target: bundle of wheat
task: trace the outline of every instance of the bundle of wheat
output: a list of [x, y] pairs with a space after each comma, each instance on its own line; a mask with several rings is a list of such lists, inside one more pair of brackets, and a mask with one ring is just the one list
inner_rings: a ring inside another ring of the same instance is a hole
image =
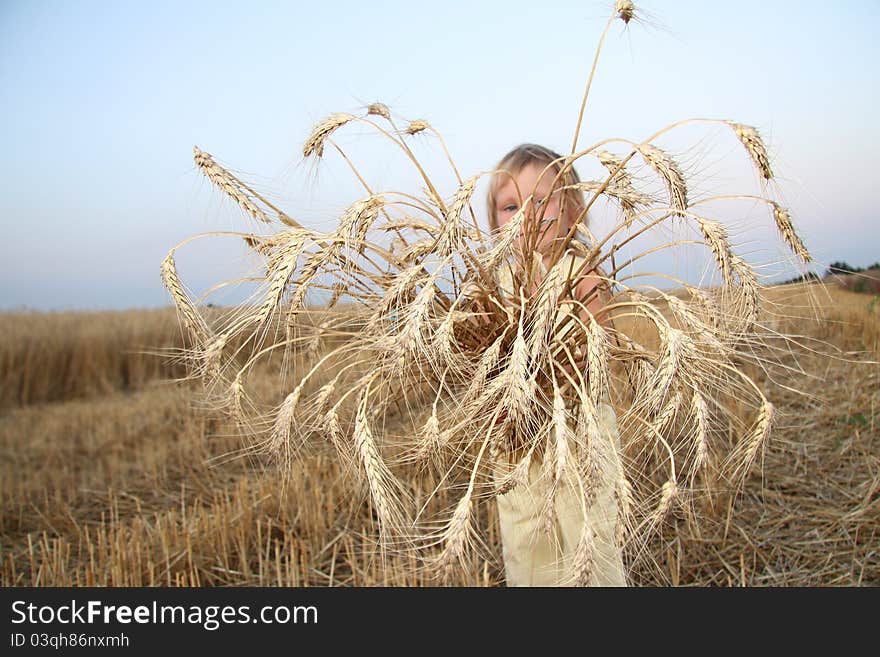
[[[578, 150], [578, 133], [595, 67], [594, 62], [570, 154], [554, 164], [553, 194], [574, 188], [587, 199], [580, 218], [601, 198], [620, 207], [620, 219], [605, 236], [594, 235], [582, 221], [575, 222], [544, 260], [535, 257], [535, 241], [546, 219], [529, 190], [522, 190], [520, 210], [493, 235], [482, 231], [470, 204], [479, 181], [493, 171], [462, 179], [449, 157], [460, 187], [445, 199], [407, 142], [414, 134], [432, 133], [448, 157], [441, 135], [425, 120], [399, 125], [385, 104], [371, 104], [362, 115], [338, 113], [317, 124], [303, 146], [303, 157], [320, 159], [331, 145], [351, 167], [367, 194], [344, 211], [332, 233], [301, 226], [196, 147], [196, 166], [255, 220], [286, 225], [272, 235], [240, 234], [265, 261], [264, 287], [257, 304], [237, 306], [222, 322], [208, 323], [184, 291], [174, 266], [174, 248], [161, 266], [164, 280], [196, 345], [190, 353], [193, 370], [253, 436], [253, 450], [278, 457], [284, 473], [302, 450], [326, 443], [364, 479], [384, 547], [420, 550], [437, 573], [467, 558], [481, 544], [473, 523], [476, 506], [519, 485], [537, 458], [548, 482], [547, 515], [562, 485], [572, 486], [588, 508], [610, 463], [620, 463], [614, 484], [622, 544], [641, 545], [674, 509], [688, 508], [694, 492], [741, 480], [766, 445], [775, 409], [749, 372], [772, 362], [771, 339], [787, 339], [762, 322], [762, 284], [753, 267], [733, 249], [725, 224], [700, 212], [710, 202], [732, 197], [689, 199], [689, 178], [674, 157], [654, 144], [658, 138], [686, 124], [719, 124], [741, 143], [763, 182], [774, 179], [766, 149], [756, 129], [727, 120], [693, 119], [672, 124], [643, 140], [608, 139]], [[367, 126], [399, 148], [425, 184], [420, 195], [397, 191], [374, 192], [332, 137], [348, 125]], [[718, 270], [718, 287], [695, 287], [666, 274], [679, 291], [641, 285], [640, 261], [654, 250], [707, 247]], [[247, 374], [258, 363], [281, 351], [297, 376], [283, 400], [266, 419], [248, 396]], [[459, 491], [455, 508], [435, 509], [398, 473], [415, 461], [436, 487]], [[765, 202], [783, 240], [804, 263], [811, 261], [786, 209], [767, 196], [739, 196]], [[621, 248], [668, 226], [678, 237], [617, 263]], [[580, 584], [590, 582], [592, 555], [590, 527], [585, 527], [571, 573]], [[619, 411], [622, 442], [608, 441], [600, 429], [599, 406], [606, 402]], [[573, 183], [566, 174], [576, 163], [593, 159], [608, 173], [599, 180]], [[615, 19], [627, 22], [637, 15], [632, 3], [618, 1], [601, 40]], [[577, 283], [587, 274], [603, 282], [587, 291]], [[310, 294], [330, 296], [320, 307], [308, 303]], [[592, 300], [601, 294], [610, 295], [596, 312]], [[396, 432], [390, 417], [402, 416]]]

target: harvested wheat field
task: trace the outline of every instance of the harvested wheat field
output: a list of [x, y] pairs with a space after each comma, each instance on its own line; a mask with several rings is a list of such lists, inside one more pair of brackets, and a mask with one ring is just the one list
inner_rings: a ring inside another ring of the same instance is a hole
[[[214, 586], [218, 585], [355, 586], [505, 585], [494, 506], [484, 504], [476, 523], [486, 544], [481, 556], [443, 582], [431, 579], [409, 554], [386, 554], [383, 568], [369, 492], [356, 473], [342, 471], [331, 445], [318, 445], [292, 464], [289, 477], [282, 477], [274, 465], [242, 451], [247, 441], [216, 412], [198, 408], [199, 388], [170, 380], [181, 373], [177, 365], [148, 353], [182, 344], [174, 312], [3, 316], [2, 373], [0, 524], [3, 586]], [[700, 523], [684, 512], [670, 516], [659, 534], [641, 550], [627, 552], [633, 584], [644, 586], [859, 586], [880, 584], [880, 417], [880, 332], [875, 297], [812, 285], [771, 288], [781, 330], [805, 336], [803, 350], [785, 355], [809, 374], [767, 380], [755, 374], [776, 406], [778, 420], [762, 457], [750, 470], [742, 492], [734, 497], [721, 490], [695, 503]], [[265, 390], [273, 390], [277, 371], [264, 370]], [[415, 500], [429, 492], [414, 490]]]

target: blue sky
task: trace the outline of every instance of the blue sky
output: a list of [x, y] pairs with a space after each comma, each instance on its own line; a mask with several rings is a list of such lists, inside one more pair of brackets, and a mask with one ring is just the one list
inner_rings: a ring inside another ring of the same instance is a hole
[[[381, 100], [404, 118], [425, 118], [441, 131], [464, 176], [489, 168], [514, 144], [530, 140], [564, 151], [570, 143], [587, 71], [611, 2], [448, 2], [420, 5], [410, 3], [18, 2], [0, 3], [0, 123], [3, 241], [1, 308], [82, 309], [152, 307], [169, 303], [159, 276], [159, 263], [172, 245], [192, 234], [213, 230], [248, 230], [251, 225], [202, 178], [191, 161], [194, 144], [241, 172], [308, 225], [324, 226], [359, 190], [337, 161], [317, 170], [301, 161], [300, 146], [314, 123], [325, 115]], [[729, 118], [757, 126], [767, 140], [780, 181], [779, 192], [820, 263], [843, 259], [862, 267], [880, 259], [875, 200], [877, 139], [879, 2], [714, 2], [679, 0], [636, 3], [648, 16], [646, 23], [612, 27], [601, 59], [582, 133], [582, 144], [613, 136], [639, 140], [672, 121], [693, 116]], [[686, 131], [662, 144], [726, 181], [752, 183], [738, 146], [719, 132]], [[229, 275], [242, 258], [238, 247], [216, 240], [195, 245], [179, 258], [184, 280], [198, 291]], [[414, 182], [372, 135], [354, 129], [342, 141], [377, 188], [402, 188]], [[743, 245], [757, 258], [767, 232], [744, 228]], [[434, 143], [422, 138], [418, 152], [441, 168]], [[707, 135], [723, 144], [719, 150], [699, 150]], [[451, 178], [443, 170], [437, 177], [453, 193]]]

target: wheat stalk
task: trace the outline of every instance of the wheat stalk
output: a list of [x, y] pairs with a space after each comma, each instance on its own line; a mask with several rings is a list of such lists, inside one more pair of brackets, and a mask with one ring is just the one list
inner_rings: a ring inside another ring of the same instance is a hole
[[660, 525], [670, 512], [679, 496], [679, 490], [676, 482], [674, 478], [670, 478], [662, 486], [660, 495], [660, 499], [653, 513], [650, 518], [649, 525], [655, 527]]
[[609, 350], [608, 339], [604, 330], [593, 316], [589, 314], [588, 318], [587, 347], [587, 370], [591, 400], [597, 405], [606, 394], [610, 386], [608, 369], [609, 357]]
[[[580, 110], [571, 153], [547, 165], [552, 193], [585, 200], [577, 209], [585, 219], [601, 195], [619, 207], [617, 222], [603, 236], [600, 223], [575, 222], [546, 254], [534, 251], [541, 217], [535, 189], [519, 189], [519, 209], [485, 243], [471, 205], [482, 175], [506, 180], [503, 168], [462, 178], [438, 131], [424, 120], [400, 121], [382, 102], [368, 105], [363, 115], [336, 113], [316, 124], [303, 145], [303, 157], [321, 160], [330, 143], [367, 193], [340, 213], [335, 230], [325, 233], [298, 225], [201, 150], [195, 150], [198, 169], [254, 218], [268, 222], [274, 211], [289, 227], [266, 236], [232, 232], [265, 260], [265, 272], [248, 280], [262, 284], [252, 298], [209, 322], [200, 300], [190, 300], [176, 271], [173, 249], [162, 263], [162, 279], [195, 346], [186, 352], [193, 367], [242, 428], [269, 427], [259, 447], [287, 465], [310, 447], [326, 449], [331, 442], [339, 461], [363, 476], [384, 549], [399, 539], [414, 549], [441, 548], [427, 563], [443, 571], [464, 562], [478, 538], [479, 503], [527, 482], [538, 458], [550, 486], [541, 504], [552, 515], [561, 485], [576, 488], [586, 516], [606, 481], [613, 482], [619, 544], [635, 551], [695, 489], [698, 473], [744, 475], [764, 449], [773, 424], [774, 408], [745, 368], [769, 372], [788, 336], [770, 331], [763, 320], [772, 310], [757, 269], [736, 251], [726, 224], [700, 213], [705, 203], [722, 198], [758, 199], [771, 205], [779, 236], [805, 264], [812, 260], [786, 209], [771, 198], [743, 195], [689, 200], [689, 191], [704, 188], [667, 152], [654, 145], [671, 130], [696, 123], [730, 127], [765, 182], [774, 178], [765, 145], [754, 128], [723, 119], [689, 119], [665, 126], [646, 139], [606, 139], [578, 152], [577, 141], [601, 46], [613, 21], [631, 22], [639, 14], [632, 2], [617, 1], [599, 42]], [[405, 155], [404, 164], [418, 174], [418, 190], [375, 190], [337, 142], [336, 134], [352, 124], [369, 127]], [[664, 250], [686, 248], [709, 248], [721, 278], [718, 288], [698, 289], [668, 272], [645, 272], [644, 258]], [[571, 559], [571, 580], [582, 585], [595, 580], [596, 533], [586, 524]], [[447, 191], [413, 153], [408, 137], [428, 132], [437, 137], [445, 179], [455, 179]], [[251, 372], [265, 364], [280, 378], [272, 406], [258, 404]], [[570, 175], [583, 157], [604, 167], [606, 178], [582, 183]], [[644, 170], [666, 190], [658, 199], [636, 187]], [[638, 249], [639, 239], [657, 233], [665, 235], [660, 245]], [[655, 274], [674, 288], [660, 290], [642, 281]], [[752, 426], [742, 421], [736, 404], [757, 415]], [[420, 509], [411, 509], [406, 490], [418, 491]], [[713, 439], [727, 431], [747, 434], [729, 442]], [[426, 546], [410, 534], [431, 527]], [[586, 278], [600, 280], [602, 285], [583, 294]], [[618, 408], [619, 441], [609, 425]], [[290, 375], [298, 382], [291, 393], [285, 382]], [[306, 385], [321, 372], [321, 385]], [[621, 143], [629, 152], [611, 154]], [[411, 511], [423, 526], [410, 524]], [[274, 408], [268, 419], [258, 409]]]
[[765, 146], [758, 132], [754, 127], [732, 122], [728, 122], [731, 128], [744, 146], [752, 159], [755, 165], [765, 180], [770, 180], [773, 176]]
[[379, 102], [374, 102], [369, 105], [367, 109], [367, 114], [380, 116], [387, 120], [391, 120], [391, 114], [390, 110], [387, 105]]
[[596, 499], [602, 481], [603, 467], [600, 448], [603, 440], [602, 431], [599, 424], [599, 413], [597, 407], [585, 396], [580, 403], [578, 418], [578, 435], [583, 437], [585, 443], [580, 451], [580, 467], [583, 484], [584, 505], [588, 508], [592, 507]]
[[444, 547], [434, 563], [436, 568], [448, 575], [453, 567], [457, 564], [462, 564], [466, 557], [471, 529], [472, 513], [471, 507], [473, 490], [469, 487], [465, 494], [459, 500], [449, 521], [441, 536], [440, 541]]
[[357, 411], [354, 434], [355, 448], [368, 483], [382, 534], [388, 536], [403, 526], [403, 514], [396, 499], [392, 486], [393, 477], [380, 455], [374, 440], [367, 416], [368, 395], [364, 394]]
[[475, 189], [479, 176], [473, 176], [462, 183], [447, 211], [443, 228], [439, 236], [435, 247], [436, 253], [446, 258], [455, 251], [457, 246], [461, 244], [465, 233], [462, 214], [469, 203]]
[[639, 144], [638, 149], [649, 166], [662, 178], [666, 185], [672, 208], [678, 216], [684, 217], [688, 207], [687, 188], [684, 176], [674, 159], [667, 153], [652, 144]]
[[332, 444], [338, 453], [344, 458], [348, 459], [348, 453], [344, 445], [345, 435], [341, 426], [338, 409], [337, 411], [337, 406], [333, 406], [325, 415], [321, 426], [326, 430]]
[[633, 520], [633, 492], [632, 485], [626, 477], [621, 467], [614, 486], [614, 498], [616, 503], [618, 519], [615, 531], [615, 542], [621, 548], [626, 544], [628, 531], [632, 524]]
[[432, 411], [422, 430], [420, 442], [416, 454], [416, 460], [423, 461], [432, 458], [438, 458], [443, 445], [439, 420], [437, 416], [436, 405], [432, 407]]
[[532, 461], [532, 452], [530, 451], [522, 458], [521, 458], [510, 472], [504, 476], [497, 489], [497, 494], [501, 495], [506, 493], [513, 489], [519, 485], [527, 485]]
[[714, 254], [718, 268], [722, 275], [724, 281], [730, 281], [732, 250], [729, 243], [727, 232], [721, 223], [713, 220], [705, 219], [700, 218], [698, 224], [702, 234]]
[[635, 14], [635, 7], [631, 0], [616, 0], [614, 12], [625, 24], [628, 24], [630, 20], [632, 20]]
[[186, 327], [198, 342], [202, 342], [207, 338], [209, 331], [205, 322], [186, 294], [177, 272], [174, 257], [174, 249], [164, 259], [161, 266], [161, 272], [164, 285], [171, 295], [178, 312]]
[[658, 326], [663, 344], [663, 351], [654, 376], [650, 405], [657, 410], [662, 406], [681, 368], [685, 354], [688, 350], [689, 339], [681, 330], [668, 327], [668, 325], [660, 323]]
[[418, 119], [410, 122], [405, 130], [406, 134], [410, 135], [414, 135], [426, 130], [430, 129], [430, 124], [424, 120]]
[[801, 239], [797, 234], [795, 230], [789, 214], [787, 210], [774, 202], [772, 204], [774, 217], [779, 232], [794, 253], [806, 264], [812, 262], [812, 257]]
[[524, 315], [521, 311], [516, 335], [507, 367], [502, 375], [498, 377], [497, 382], [498, 387], [505, 392], [502, 398], [502, 404], [512, 421], [524, 421], [529, 413], [532, 394], [532, 380], [529, 373], [529, 352], [524, 333]]
[[743, 477], [767, 444], [775, 414], [775, 408], [767, 399], [762, 397], [762, 401], [756, 421], [749, 435], [742, 445], [742, 455], [737, 459], [738, 473]]
[[319, 158], [323, 157], [324, 149], [324, 143], [331, 134], [348, 123], [356, 119], [356, 117], [347, 113], [336, 113], [326, 118], [317, 124], [305, 142], [302, 149], [303, 157], [307, 158], [313, 155]]
[[595, 559], [594, 555], [595, 547], [593, 531], [587, 522], [584, 522], [582, 532], [574, 551], [573, 560], [573, 584], [576, 586], [587, 587], [593, 585], [595, 568]]
[[691, 402], [691, 409], [694, 419], [694, 427], [693, 434], [695, 446], [694, 467], [695, 471], [704, 467], [708, 460], [708, 429], [709, 423], [708, 414], [708, 410], [704, 397], [696, 390], [694, 390]]
[[270, 219], [266, 215], [253, 201], [250, 196], [245, 190], [244, 184], [228, 171], [216, 163], [210, 154], [202, 151], [195, 145], [193, 151], [196, 165], [212, 183], [221, 189], [241, 207], [251, 217], [265, 223], [270, 223]]
[[266, 448], [267, 453], [272, 456], [280, 457], [283, 466], [282, 473], [285, 482], [289, 476], [293, 455], [291, 447], [291, 439], [295, 413], [303, 388], [302, 382], [290, 393], [285, 398], [277, 411], [276, 418]]
[[569, 435], [570, 431], [565, 401], [558, 387], [554, 381], [553, 388], [553, 412], [552, 417], [554, 442], [554, 465], [550, 501], [565, 478], [569, 460]]

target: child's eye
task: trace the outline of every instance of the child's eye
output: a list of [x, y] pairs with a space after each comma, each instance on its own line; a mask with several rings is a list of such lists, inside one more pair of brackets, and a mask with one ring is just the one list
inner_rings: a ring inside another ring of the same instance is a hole
[[518, 206], [514, 204], [510, 204], [504, 207], [501, 209], [505, 212], [515, 212], [518, 208]]

